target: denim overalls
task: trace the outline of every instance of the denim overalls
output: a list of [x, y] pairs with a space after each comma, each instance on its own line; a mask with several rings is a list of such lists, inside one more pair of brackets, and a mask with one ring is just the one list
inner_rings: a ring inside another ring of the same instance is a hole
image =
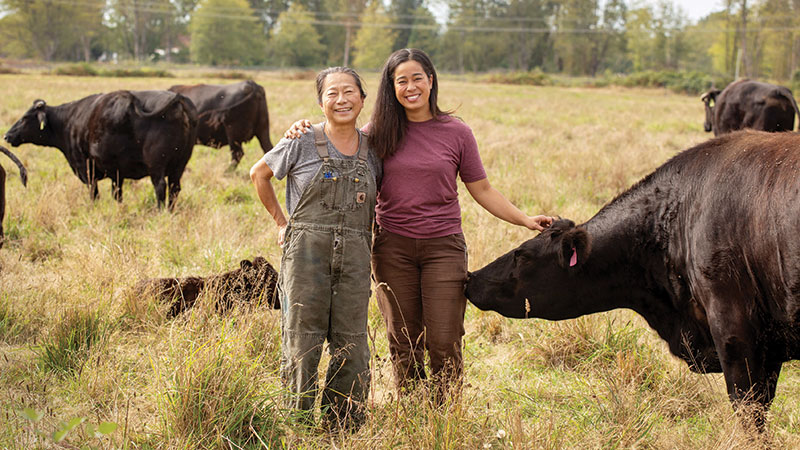
[[290, 393], [290, 407], [311, 412], [317, 392], [317, 372], [323, 344], [328, 339], [331, 358], [322, 395], [322, 408], [327, 420], [336, 419], [339, 425], [362, 422], [363, 413], [362, 405], [370, 385], [367, 317], [370, 288], [371, 227], [373, 223], [376, 198], [376, 186], [367, 162], [368, 151], [365, 136], [359, 133], [359, 147], [356, 160], [329, 158], [323, 123], [313, 126], [317, 151], [323, 162], [321, 167], [302, 195], [286, 229], [279, 281], [282, 310], [282, 348], [281, 377]]

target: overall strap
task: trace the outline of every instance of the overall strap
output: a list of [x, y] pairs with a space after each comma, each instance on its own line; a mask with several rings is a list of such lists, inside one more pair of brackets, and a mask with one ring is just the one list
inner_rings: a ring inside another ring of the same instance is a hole
[[327, 138], [324, 132], [324, 121], [323, 123], [312, 125], [312, 128], [314, 133], [316, 149], [320, 157], [323, 161], [327, 162], [329, 158], [329, 155], [327, 147]]
[[359, 142], [358, 157], [360, 161], [367, 162], [368, 160], [368, 140], [367, 135], [359, 130], [357, 130], [359, 137]]

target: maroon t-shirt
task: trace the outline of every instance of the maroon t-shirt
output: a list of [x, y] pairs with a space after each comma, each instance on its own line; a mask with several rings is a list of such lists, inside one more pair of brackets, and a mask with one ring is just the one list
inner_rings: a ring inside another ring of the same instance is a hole
[[393, 233], [413, 238], [434, 238], [462, 232], [461, 225], [461, 212], [458, 200], [457, 175], [464, 183], [475, 182], [487, 177], [481, 161], [476, 141], [470, 128], [460, 120], [444, 115], [439, 121], [433, 119], [423, 122], [409, 122], [405, 137], [396, 153], [383, 161], [383, 178], [377, 200], [376, 217], [380, 226]]

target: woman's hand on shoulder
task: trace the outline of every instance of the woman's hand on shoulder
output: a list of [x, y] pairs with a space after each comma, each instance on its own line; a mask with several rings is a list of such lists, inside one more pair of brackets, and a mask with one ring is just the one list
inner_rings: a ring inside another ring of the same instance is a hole
[[297, 139], [306, 133], [310, 129], [312, 125], [311, 121], [304, 119], [300, 119], [292, 124], [292, 126], [285, 132], [283, 137], [289, 139]]
[[541, 215], [534, 216], [528, 216], [528, 217], [524, 224], [526, 227], [532, 230], [541, 231], [545, 229], [550, 227], [555, 219], [553, 217]]

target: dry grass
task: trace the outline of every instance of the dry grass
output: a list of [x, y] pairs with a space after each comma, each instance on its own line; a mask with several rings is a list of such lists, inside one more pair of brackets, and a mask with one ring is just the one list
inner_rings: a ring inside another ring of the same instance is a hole
[[[461, 400], [436, 409], [423, 390], [397, 400], [392, 386], [383, 321], [373, 301], [369, 312], [373, 379], [366, 425], [356, 433], [332, 435], [295, 425], [280, 405], [278, 312], [261, 308], [238, 307], [221, 315], [215, 311], [213, 295], [203, 296], [195, 307], [172, 321], [165, 318], [165, 306], [150, 298], [137, 298], [129, 289], [141, 278], [201, 275], [224, 272], [259, 254], [276, 265], [280, 258], [273, 223], [255, 197], [246, 172], [262, 153], [252, 141], [238, 170], [228, 173], [229, 151], [197, 146], [183, 179], [183, 187], [175, 213], [157, 211], [150, 181], [125, 182], [123, 204], [112, 201], [108, 181], [100, 182], [100, 199], [93, 202], [57, 150], [27, 145], [13, 149], [30, 170], [29, 188], [24, 189], [8, 164], [6, 242], [0, 256], [0, 448], [50, 447], [51, 441], [36, 435], [14, 411], [28, 406], [45, 413], [38, 428], [50, 432], [62, 421], [81, 416], [93, 423], [111, 421], [121, 425], [108, 439], [92, 439], [79, 429], [67, 436], [68, 444], [116, 448], [248, 448], [449, 449], [453, 448], [556, 449], [616, 448], [697, 449], [759, 448], [765, 445], [743, 431], [726, 397], [720, 375], [696, 375], [668, 353], [666, 347], [641, 318], [629, 311], [615, 311], [563, 322], [516, 321], [468, 308], [467, 316], [465, 388]], [[444, 75], [440, 98], [474, 129], [491, 183], [528, 213], [556, 214], [582, 222], [631, 184], [682, 149], [704, 140], [700, 101], [657, 90], [564, 88], [492, 85]], [[207, 72], [176, 71], [176, 79], [60, 77], [34, 74], [0, 75], [0, 91], [8, 93], [0, 104], [0, 135], [39, 97], [54, 105], [94, 93], [122, 89], [153, 89], [198, 82], [226, 83]], [[40, 368], [36, 349], [55, 338], [71, 310], [100, 314], [105, 325], [100, 345], [90, 345], [81, 356], [81, 369], [65, 377]], [[306, 73], [247, 73], [267, 89], [273, 142], [297, 118], [319, 119], [312, 78]], [[532, 236], [530, 232], [498, 221], [465, 195], [461, 199], [471, 269], [478, 268]], [[772, 448], [800, 448], [800, 372], [796, 363], [786, 364], [770, 414], [768, 436]], [[366, 74], [368, 101], [361, 122], [367, 121], [377, 85], [375, 74]]]

